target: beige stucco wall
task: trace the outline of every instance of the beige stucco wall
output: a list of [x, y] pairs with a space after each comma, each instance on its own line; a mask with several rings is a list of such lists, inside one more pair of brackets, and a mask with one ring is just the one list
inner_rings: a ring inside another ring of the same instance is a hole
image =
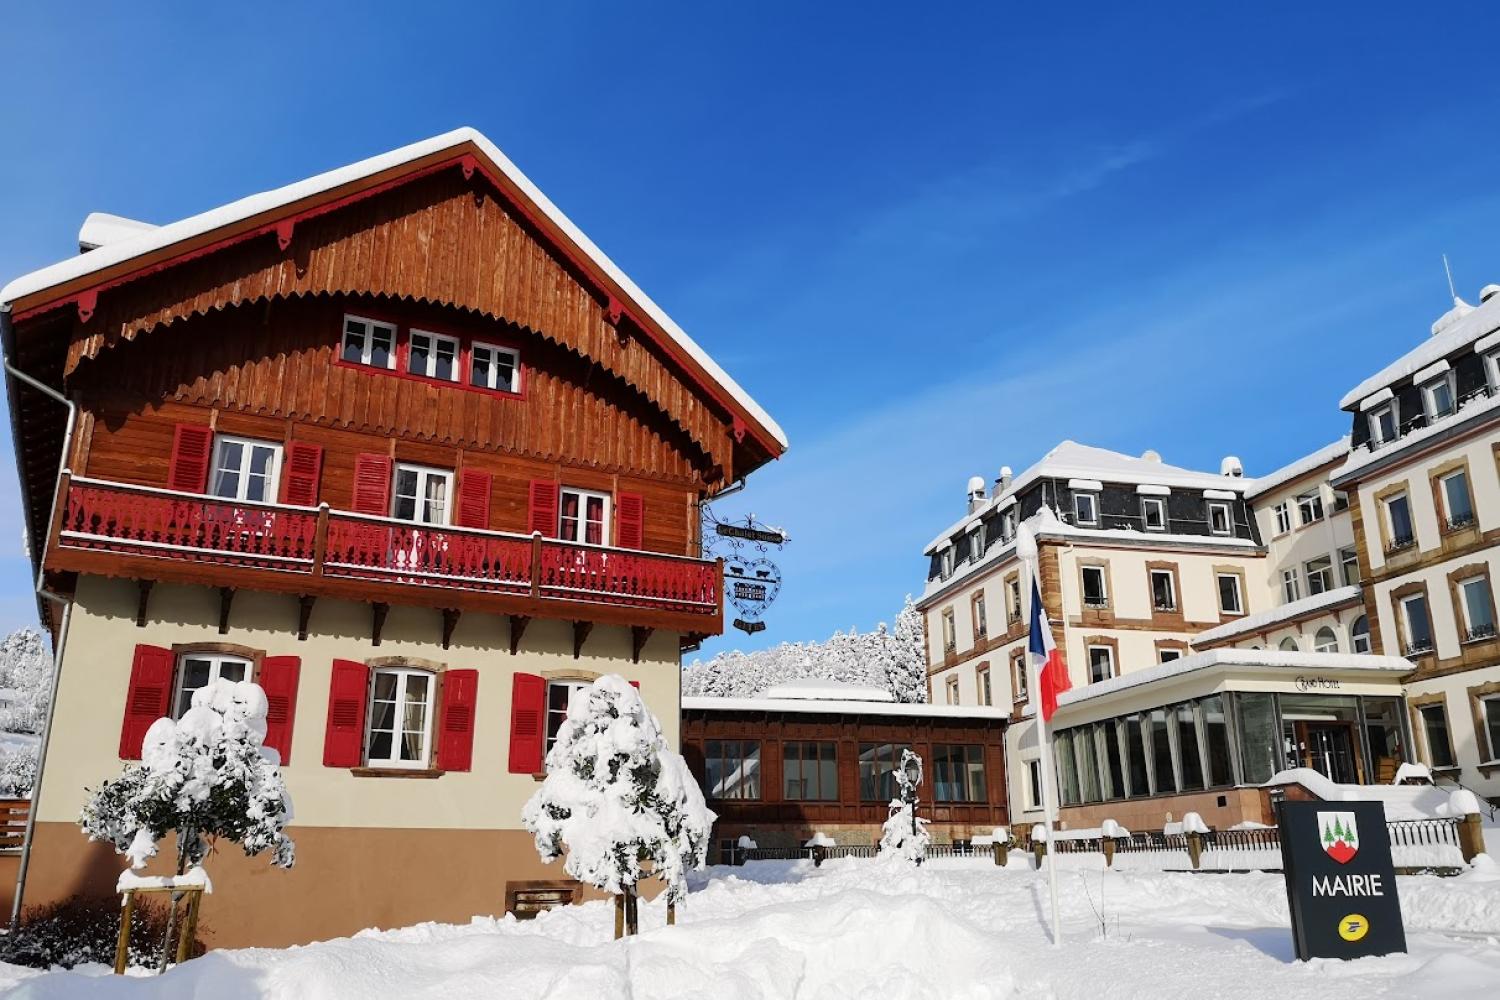
[[[1355, 546], [1352, 518], [1349, 509], [1334, 513], [1334, 493], [1326, 472], [1319, 476], [1302, 478], [1255, 498], [1255, 515], [1259, 530], [1268, 550], [1265, 572], [1267, 580], [1275, 595], [1273, 603], [1281, 603], [1285, 600], [1282, 588], [1282, 570], [1296, 568], [1298, 575], [1300, 598], [1309, 596], [1304, 567], [1307, 562], [1322, 556], [1331, 556], [1336, 586], [1345, 585], [1340, 570], [1338, 550]], [[1301, 525], [1296, 498], [1316, 488], [1322, 499], [1324, 516], [1319, 522]], [[1292, 523], [1290, 530], [1278, 533], [1274, 507], [1281, 502], [1288, 502]]]
[[[507, 619], [468, 613], [458, 623], [449, 650], [441, 647], [441, 617], [437, 610], [391, 607], [379, 647], [371, 644], [371, 613], [368, 605], [320, 599], [312, 613], [308, 640], [296, 639], [298, 602], [291, 596], [244, 592], [235, 596], [228, 634], [218, 633], [219, 595], [214, 589], [159, 585], [151, 593], [147, 627], [136, 627], [137, 590], [133, 582], [87, 577], [80, 579], [57, 697], [57, 716], [41, 795], [40, 821], [72, 822], [86, 799], [86, 789], [119, 772], [118, 745], [133, 651], [138, 642], [164, 646], [195, 642], [228, 642], [302, 659], [290, 762], [283, 771], [296, 808], [294, 826], [450, 829], [518, 829], [521, 807], [537, 788], [536, 778], [508, 773], [512, 674], [566, 672], [616, 673], [640, 682], [642, 695], [674, 747], [678, 745], [680, 682], [678, 635], [653, 633], [638, 665], [630, 661], [630, 629], [598, 625], [587, 638], [580, 660], [573, 659], [571, 623], [534, 619], [525, 632], [518, 656], [510, 656]], [[346, 768], [324, 768], [322, 758], [332, 661], [405, 655], [479, 671], [472, 770], [431, 779], [356, 777]]]

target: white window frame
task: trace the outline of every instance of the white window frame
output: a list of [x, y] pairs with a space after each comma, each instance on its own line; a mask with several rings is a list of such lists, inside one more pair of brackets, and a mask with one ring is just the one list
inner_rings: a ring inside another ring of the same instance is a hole
[[[392, 476], [390, 516], [405, 523], [421, 525], [444, 526], [452, 523], [454, 504], [454, 494], [453, 490], [454, 472], [450, 470], [410, 463], [396, 463]], [[430, 479], [439, 479], [445, 483], [443, 513], [443, 519], [439, 521], [430, 521], [422, 517], [426, 492], [425, 487]], [[400, 517], [396, 512], [400, 500], [399, 481], [403, 472], [415, 472], [417, 477], [412, 516], [408, 518]]]
[[[1095, 526], [1099, 524], [1099, 494], [1094, 492], [1081, 491], [1073, 493], [1074, 520], [1078, 525]], [[1091, 512], [1089, 517], [1085, 517], [1079, 505], [1084, 502], [1085, 501]]]
[[[1085, 608], [1107, 608], [1110, 604], [1110, 598], [1107, 573], [1104, 566], [1098, 565], [1085, 565], [1080, 568], [1081, 578], [1080, 583], [1081, 587], [1080, 598]], [[1087, 576], [1092, 572], [1097, 574], [1099, 579], [1099, 592], [1101, 600], [1096, 604], [1090, 604], [1088, 600], [1088, 589], [1086, 585]]]
[[1007, 542], [1014, 538], [1016, 533], [1017, 515], [1014, 506], [1001, 514], [1001, 537], [1003, 542]]
[[1107, 673], [1103, 680], [1113, 679], [1119, 675], [1115, 661], [1114, 647], [1108, 645], [1100, 644], [1087, 644], [1086, 649], [1086, 661], [1088, 666], [1090, 683], [1099, 683], [1103, 681], [1096, 681], [1094, 677], [1094, 651], [1103, 651], [1106, 655], [1108, 668]]
[[976, 526], [969, 531], [970, 556], [968, 560], [972, 563], [976, 563], [982, 559], [984, 550], [982, 531], [982, 526]]
[[[609, 546], [611, 542], [612, 497], [607, 493], [568, 486], [562, 486], [559, 490], [557, 538], [561, 540], [579, 544]], [[588, 499], [602, 499], [602, 507], [600, 533], [600, 541], [596, 543], [585, 542], [588, 522], [586, 514]], [[563, 527], [564, 513], [564, 499], [569, 493], [578, 497], [578, 512], [574, 537], [564, 534]]]
[[1041, 773], [1041, 764], [1039, 759], [1034, 758], [1026, 761], [1026, 781], [1025, 794], [1028, 810], [1037, 810], [1043, 807], [1038, 791], [1041, 787], [1042, 778]]
[[1484, 364], [1488, 385], [1492, 391], [1500, 389], [1500, 348], [1494, 348], [1483, 355]]
[[[1457, 748], [1453, 741], [1453, 732], [1447, 709], [1446, 700], [1426, 703], [1417, 706], [1417, 712], [1422, 724], [1422, 742], [1434, 770], [1449, 770], [1458, 768]], [[1438, 765], [1432, 752], [1432, 736], [1428, 713], [1434, 709], [1441, 713], [1443, 734], [1445, 738], [1447, 754], [1452, 763]]]
[[[1336, 586], [1335, 582], [1333, 558], [1326, 554], [1303, 563], [1303, 575], [1307, 582], [1307, 587], [1310, 597], [1332, 590]], [[1325, 559], [1329, 560], [1326, 568], [1314, 570], [1314, 564]], [[1315, 582], [1319, 577], [1324, 582], [1320, 590]]]
[[552, 708], [552, 700], [551, 695], [554, 688], [568, 689], [568, 698], [560, 712], [564, 721], [572, 698], [578, 691], [591, 687], [592, 681], [577, 679], [561, 679], [547, 681], [544, 706], [543, 733], [544, 760], [555, 744], [557, 737], [552, 728], [552, 718], [559, 711]]
[[[1350, 624], [1351, 651], [1357, 654], [1366, 654], [1372, 651], [1372, 642], [1367, 615], [1360, 615]], [[1365, 627], [1362, 633], [1356, 627], [1361, 620], [1365, 620]]]
[[195, 651], [189, 650], [178, 653], [170, 708], [173, 719], [179, 719], [187, 707], [182, 704], [183, 696], [186, 691], [194, 692], [200, 688], [185, 689], [187, 661], [191, 660], [208, 661], [209, 673], [205, 686], [222, 678], [224, 665], [233, 665], [243, 667], [243, 681], [254, 680], [254, 662], [249, 658], [233, 654], [210, 651]]
[[[223, 499], [252, 503], [276, 503], [279, 495], [280, 474], [283, 456], [283, 445], [273, 441], [223, 434], [215, 436], [208, 486], [211, 495]], [[257, 448], [268, 449], [273, 453], [267, 476], [267, 496], [259, 501], [251, 500], [245, 495], [249, 480], [249, 468], [252, 451]], [[228, 445], [241, 445], [241, 458], [238, 470], [238, 489], [235, 495], [227, 495], [214, 492], [223, 463], [223, 453]]]
[[[1408, 649], [1420, 652], [1430, 652], [1435, 650], [1436, 638], [1434, 633], [1430, 606], [1427, 599], [1427, 594], [1419, 592], [1400, 598], [1398, 602], [1401, 614], [1401, 624], [1403, 631], [1403, 653]], [[1411, 613], [1409, 609], [1412, 602], [1419, 600], [1423, 603], [1427, 627], [1429, 645], [1427, 649], [1418, 651], [1414, 645]]]
[[943, 609], [940, 615], [942, 630], [942, 636], [945, 652], [950, 652], [956, 650], [956, 625], [954, 609], [951, 607]]
[[1478, 697], [1481, 711], [1481, 720], [1484, 725], [1484, 733], [1486, 746], [1488, 750], [1488, 759], [1481, 763], [1489, 764], [1500, 761], [1500, 747], [1491, 735], [1492, 729], [1500, 723], [1496, 715], [1500, 712], [1500, 694], [1487, 694]]
[[990, 667], [987, 666], [977, 671], [979, 678], [978, 688], [981, 704], [988, 706], [993, 705], [993, 690]]
[[[1325, 625], [1319, 628], [1314, 634], [1312, 640], [1313, 651], [1323, 653], [1336, 653], [1340, 652], [1337, 632], [1330, 626]], [[1331, 646], [1324, 643], [1318, 638], [1325, 633], [1331, 638]]]
[[[1208, 501], [1208, 525], [1211, 535], [1224, 536], [1232, 535], [1234, 531], [1234, 525], [1232, 507], [1228, 501]], [[1215, 511], [1222, 512], [1224, 524], [1223, 531], [1215, 527]]]
[[1277, 536], [1287, 533], [1292, 529], [1292, 522], [1289, 501], [1283, 500], [1274, 506], [1273, 511]]
[[1024, 701], [1029, 699], [1029, 671], [1030, 667], [1027, 654], [1011, 657], [1011, 668], [1016, 686], [1015, 701]]
[[1358, 558], [1358, 549], [1354, 545], [1337, 550], [1340, 578], [1344, 586], [1351, 586], [1360, 582]]
[[1281, 651], [1290, 651], [1295, 652], [1300, 651], [1300, 646], [1294, 636], [1287, 636], [1279, 641], [1277, 649]]
[[[370, 681], [366, 707], [365, 744], [365, 759], [367, 766], [378, 768], [426, 770], [432, 757], [433, 731], [438, 676], [435, 672], [415, 667], [394, 666], [373, 668], [370, 672]], [[404, 760], [400, 758], [401, 737], [405, 734], [404, 724], [406, 701], [405, 695], [408, 677], [419, 674], [427, 679], [427, 695], [424, 705], [424, 717], [422, 723], [422, 752], [418, 759]], [[391, 757], [379, 758], [371, 756], [370, 749], [373, 743], [375, 694], [380, 675], [396, 675], [394, 724], [397, 728], [392, 732]]]
[[[467, 377], [469, 385], [490, 390], [515, 394], [520, 394], [522, 376], [519, 350], [483, 341], [473, 341], [470, 345]], [[475, 357], [478, 352], [486, 352], [490, 353], [488, 379], [478, 384], [474, 380]], [[511, 367], [511, 377], [508, 385], [498, 385], [497, 380], [497, 367], [494, 359], [501, 354], [509, 356]]]
[[1184, 653], [1182, 649], [1177, 647], [1164, 647], [1158, 650], [1158, 662], [1162, 664], [1175, 661], [1183, 658]]
[[[1464, 488], [1465, 499], [1469, 500], [1472, 496], [1467, 468], [1458, 468], [1438, 477], [1438, 482], [1445, 522], [1450, 528], [1455, 526], [1448, 483], [1462, 476]], [[1464, 522], [1463, 527], [1472, 524], [1477, 516], [1470, 501], [1469, 521]]]
[[1325, 516], [1323, 498], [1320, 490], [1314, 490], [1307, 493], [1301, 494], [1296, 497], [1299, 525], [1305, 526], [1320, 522]]
[[[1165, 498], [1150, 496], [1142, 496], [1141, 501], [1141, 510], [1142, 522], [1145, 530], [1164, 532], [1168, 530], [1167, 507]], [[1155, 526], [1152, 525], [1149, 511], [1154, 508], [1159, 514], [1159, 524]]]
[[[1389, 401], [1371, 409], [1367, 414], [1371, 440], [1378, 445], [1385, 444], [1395, 440], [1400, 434], [1399, 414], [1394, 401]], [[1391, 432], [1389, 436], [1382, 435], [1380, 427], [1382, 416], [1388, 416], [1390, 420]]]
[[1295, 567], [1282, 570], [1282, 582], [1284, 603], [1290, 603], [1300, 599], [1300, 571]]
[[[1234, 573], [1215, 573], [1216, 592], [1221, 613], [1228, 615], [1245, 615], [1244, 596], [1239, 575]], [[1223, 592], [1220, 583], [1226, 579], [1231, 580], [1233, 584], [1233, 590], [1236, 607], [1231, 609], [1223, 606]]]
[[[453, 383], [459, 382], [461, 378], [462, 362], [461, 341], [457, 338], [449, 335], [421, 329], [412, 329], [408, 331], [407, 344], [407, 373], [418, 377]], [[438, 350], [440, 344], [451, 346], [453, 352], [452, 377], [445, 379], [435, 373], [436, 369]], [[424, 338], [429, 341], [430, 347], [427, 353], [426, 371], [413, 370], [413, 349], [418, 338]]]
[[[397, 326], [390, 323], [352, 314], [344, 314], [339, 348], [339, 359], [349, 364], [359, 364], [381, 370], [395, 370], [397, 351]], [[383, 367], [372, 362], [374, 339], [371, 332], [376, 328], [386, 332], [389, 338], [389, 346], [387, 352], [387, 362]], [[358, 362], [344, 358], [348, 340], [351, 335], [349, 328], [350, 323], [363, 324], [364, 328], [359, 335], [361, 340], [360, 358]]]
[[[1421, 384], [1421, 390], [1424, 412], [1429, 422], [1451, 415], [1456, 412], [1457, 404], [1456, 393], [1451, 371]], [[1446, 412], [1438, 412], [1435, 396], [1435, 390], [1440, 387], [1446, 389], [1449, 400], [1449, 405]]]
[[945, 690], [946, 704], [951, 705], [960, 705], [959, 682], [958, 676], [950, 676], [945, 681]]
[[[1149, 569], [1148, 580], [1150, 587], [1150, 598], [1153, 611], [1172, 612], [1179, 610], [1178, 596], [1176, 592], [1176, 574], [1169, 569]], [[1157, 606], [1155, 582], [1158, 576], [1166, 577], [1171, 600], [1170, 606], [1165, 608]]]
[[939, 557], [939, 570], [941, 579], [945, 579], [953, 573], [954, 559], [954, 551], [952, 545], [946, 545], [940, 550]]
[[1411, 534], [1405, 544], [1398, 545], [1404, 549], [1416, 544], [1416, 533], [1414, 511], [1410, 496], [1406, 491], [1398, 493], [1385, 498], [1382, 502], [1382, 515], [1385, 519], [1386, 527], [1389, 539], [1389, 546], [1393, 548], [1397, 547], [1400, 540], [1397, 535], [1392, 514], [1392, 507], [1398, 501], [1405, 502], [1407, 513], [1407, 519], [1410, 526]]
[[1460, 612], [1464, 628], [1463, 641], [1477, 641], [1494, 637], [1494, 631], [1485, 636], [1471, 636], [1475, 625], [1472, 620], [1467, 587], [1474, 584], [1483, 584], [1488, 592], [1488, 601], [1492, 629], [1497, 621], [1494, 594], [1488, 575], [1479, 573], [1457, 581], [1455, 587], [1459, 597]]

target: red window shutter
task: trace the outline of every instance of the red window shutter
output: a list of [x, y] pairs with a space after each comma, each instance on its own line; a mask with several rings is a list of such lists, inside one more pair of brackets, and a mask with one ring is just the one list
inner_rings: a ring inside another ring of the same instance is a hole
[[545, 706], [547, 685], [541, 676], [517, 672], [513, 679], [509, 758], [509, 773], [536, 774], [543, 770], [543, 758]]
[[324, 450], [320, 446], [299, 442], [290, 442], [286, 450], [286, 465], [283, 486], [283, 501], [288, 504], [304, 506], [315, 506], [318, 502], [319, 483]]
[[458, 479], [457, 522], [459, 526], [488, 529], [490, 520], [491, 492], [492, 477], [490, 473], [475, 469], [466, 468], [460, 471]]
[[212, 450], [213, 430], [207, 426], [191, 424], [179, 424], [175, 426], [174, 437], [168, 472], [168, 488], [176, 491], [192, 493], [203, 493], [206, 489]]
[[643, 549], [644, 500], [640, 494], [621, 492], [616, 497], [617, 520], [616, 543], [620, 548]]
[[142, 644], [136, 646], [127, 691], [119, 750], [119, 757], [129, 760], [141, 758], [144, 735], [152, 724], [168, 714], [175, 667], [173, 654], [169, 649]]
[[345, 660], [334, 660], [329, 699], [324, 751], [324, 767], [356, 767], [361, 766], [367, 695], [368, 669], [362, 662]]
[[298, 684], [300, 673], [300, 658], [295, 656], [266, 657], [260, 667], [259, 682], [267, 697], [267, 731], [264, 744], [279, 751], [282, 765], [289, 764]]
[[447, 670], [443, 675], [441, 715], [438, 742], [438, 767], [445, 771], [471, 771], [474, 722], [477, 691], [478, 671], [473, 669]]
[[640, 686], [640, 682], [636, 680], [632, 680], [627, 682], [633, 687], [639, 690]]
[[555, 481], [545, 480], [531, 480], [529, 492], [529, 532], [539, 532], [545, 537], [555, 537], [558, 530], [559, 487]]
[[393, 465], [391, 457], [370, 453], [362, 453], [357, 456], [354, 481], [353, 508], [355, 512], [380, 516], [390, 516], [390, 492], [392, 483]]

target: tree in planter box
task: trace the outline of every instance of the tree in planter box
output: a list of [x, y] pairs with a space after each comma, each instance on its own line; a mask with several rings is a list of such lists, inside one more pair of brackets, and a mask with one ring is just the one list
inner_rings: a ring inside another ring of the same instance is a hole
[[665, 882], [667, 903], [674, 904], [686, 894], [686, 872], [703, 866], [714, 813], [709, 810], [683, 758], [669, 748], [656, 718], [647, 710], [636, 689], [617, 675], [608, 675], [573, 694], [564, 723], [547, 758], [547, 777], [522, 811], [522, 825], [534, 834], [537, 850], [545, 863], [566, 855], [564, 869], [570, 876], [618, 897], [626, 933], [635, 933], [635, 901], [639, 881], [650, 876]]
[[[279, 751], [265, 746], [267, 701], [263, 690], [255, 683], [218, 680], [194, 692], [190, 707], [178, 720], [159, 718], [144, 735], [141, 763], [128, 765], [118, 777], [105, 781], [85, 805], [79, 823], [91, 840], [106, 840], [130, 859], [131, 869], [141, 869], [157, 852], [158, 841], [175, 831], [177, 843], [176, 875], [181, 876], [200, 864], [214, 842], [223, 839], [240, 845], [248, 857], [272, 850], [272, 864], [289, 869], [294, 863], [294, 844], [283, 831], [293, 812], [280, 772]], [[171, 947], [173, 907], [161, 963], [164, 968]]]

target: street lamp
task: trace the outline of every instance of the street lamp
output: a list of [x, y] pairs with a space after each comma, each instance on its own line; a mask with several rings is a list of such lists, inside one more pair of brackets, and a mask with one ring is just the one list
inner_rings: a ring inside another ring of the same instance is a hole
[[915, 840], [918, 833], [917, 808], [918, 798], [917, 790], [922, 776], [921, 758], [909, 749], [905, 751], [902, 766], [905, 778], [904, 797], [910, 810], [911, 819], [912, 835]]

